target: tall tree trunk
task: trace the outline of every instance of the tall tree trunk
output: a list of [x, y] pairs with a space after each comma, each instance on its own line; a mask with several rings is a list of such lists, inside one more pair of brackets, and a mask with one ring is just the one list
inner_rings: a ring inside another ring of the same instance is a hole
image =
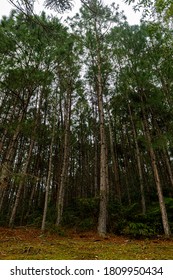
[[[143, 121], [144, 131], [146, 135], [146, 138], [148, 142], [149, 151], [150, 155], [151, 161], [152, 166], [155, 180], [159, 202], [161, 212], [163, 228], [164, 228], [164, 232], [166, 237], [170, 237], [171, 233], [168, 220], [167, 213], [165, 205], [163, 193], [161, 183], [157, 165], [156, 160], [156, 156], [154, 150], [152, 146], [152, 142], [150, 133], [147, 120], [143, 106], [142, 107]], [[141, 97], [141, 101], [144, 102], [142, 98]]]
[[108, 176], [107, 155], [107, 147], [106, 143], [105, 124], [104, 112], [103, 103], [103, 85], [102, 81], [101, 62], [101, 57], [99, 44], [99, 40], [97, 32], [97, 23], [95, 20], [95, 27], [96, 37], [97, 47], [96, 45], [97, 51], [97, 91], [99, 119], [100, 135], [100, 206], [99, 211], [98, 228], [98, 232], [100, 236], [105, 236], [105, 235], [107, 231], [107, 212], [108, 192]]

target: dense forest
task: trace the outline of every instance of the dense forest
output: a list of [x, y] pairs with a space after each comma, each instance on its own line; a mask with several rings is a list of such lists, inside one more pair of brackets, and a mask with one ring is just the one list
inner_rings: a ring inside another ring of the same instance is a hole
[[169, 237], [173, 228], [173, 61], [173, 31], [172, 27], [173, 3], [166, 0], [159, 1], [155, 0], [153, 5], [149, 0], [136, 2], [136, 8], [143, 6], [144, 16], [139, 25], [130, 26], [124, 15], [115, 4], [106, 7], [100, 0], [81, 1], [82, 5], [79, 13], [62, 23], [60, 13], [71, 7], [72, 1], [60, 1], [47, 0], [46, 5], [57, 10], [57, 17], [47, 16], [43, 11], [41, 15], [33, 15], [32, 8], [33, 1], [21, 1], [21, 9], [13, 10], [8, 17], [3, 17], [0, 22], [0, 225], [10, 227], [28, 225], [40, 227], [43, 231], [48, 228], [72, 227], [78, 230], [97, 230], [102, 237], [108, 232], [119, 234], [128, 234], [134, 236], [147, 236], [164, 235]]

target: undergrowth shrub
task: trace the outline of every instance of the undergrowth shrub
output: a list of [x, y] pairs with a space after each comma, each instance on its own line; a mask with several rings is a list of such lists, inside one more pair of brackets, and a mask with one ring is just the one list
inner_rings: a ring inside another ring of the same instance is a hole
[[75, 200], [72, 204], [65, 209], [64, 210], [62, 225], [75, 228], [81, 231], [85, 230], [83, 231], [94, 229], [97, 224], [99, 204], [98, 202], [99, 202], [97, 198], [80, 198]]
[[[128, 235], [135, 238], [152, 237], [164, 234], [160, 209], [159, 202], [154, 202], [148, 206], [147, 210], [146, 215], [141, 215], [141, 205], [138, 203], [134, 203], [131, 205], [124, 205], [120, 204], [117, 200], [111, 200], [108, 204], [108, 231], [115, 234], [119, 234]], [[69, 206], [64, 208], [63, 218], [61, 225], [62, 227], [73, 228], [78, 231], [96, 230], [98, 222], [99, 208], [99, 198], [79, 198], [72, 201], [72, 202]], [[56, 219], [56, 211], [55, 206], [49, 205], [47, 214], [46, 225], [46, 229], [53, 230], [51, 231], [56, 232], [60, 235], [64, 234], [62, 228], [58, 228], [54, 226]], [[29, 214], [27, 224], [39, 227], [41, 226], [43, 211], [43, 209], [38, 209]], [[165, 203], [168, 215], [168, 218], [171, 230], [173, 233], [173, 198], [165, 198]]]
[[34, 212], [29, 214], [27, 221], [27, 225], [37, 227], [41, 227], [42, 219], [42, 215], [43, 215], [42, 211], [38, 210], [39, 211], [34, 211]]
[[136, 238], [143, 237], [150, 237], [156, 235], [155, 229], [148, 225], [140, 222], [133, 223], [135, 222], [129, 222], [124, 228], [122, 232], [123, 234], [128, 235], [129, 235]]
[[[160, 209], [159, 203], [155, 202], [150, 205], [147, 210], [146, 215], [142, 215], [141, 212], [140, 205], [136, 203], [129, 206], [125, 206], [121, 205], [116, 201], [112, 201], [109, 206], [109, 230], [117, 234], [122, 234], [129, 235], [134, 238], [147, 237], [152, 237], [164, 234]], [[165, 203], [168, 215], [169, 223], [172, 232], [173, 230], [173, 198], [165, 198]]]

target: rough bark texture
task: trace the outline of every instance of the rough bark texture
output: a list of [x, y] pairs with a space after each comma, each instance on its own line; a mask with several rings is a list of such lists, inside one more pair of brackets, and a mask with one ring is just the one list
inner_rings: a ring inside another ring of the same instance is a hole
[[107, 156], [107, 147], [106, 143], [105, 124], [104, 114], [103, 101], [103, 88], [101, 66], [102, 62], [101, 61], [101, 56], [99, 44], [100, 44], [99, 37], [97, 33], [97, 23], [95, 20], [95, 32], [96, 36], [97, 62], [97, 90], [98, 106], [99, 116], [100, 138], [100, 206], [99, 211], [98, 228], [98, 232], [100, 236], [104, 236], [106, 234], [107, 230], [107, 210], [108, 190], [108, 177]]

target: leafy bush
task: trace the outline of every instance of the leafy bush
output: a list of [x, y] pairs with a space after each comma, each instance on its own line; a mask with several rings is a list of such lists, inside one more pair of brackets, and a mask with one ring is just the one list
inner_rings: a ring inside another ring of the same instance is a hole
[[[115, 233], [116, 234], [122, 234], [129, 235], [136, 238], [139, 237], [152, 237], [158, 235], [163, 234], [163, 229], [159, 203], [154, 203], [149, 207], [147, 212], [146, 215], [141, 214], [141, 210], [139, 206], [139, 204], [135, 203], [129, 206], [124, 206], [120, 205], [119, 206], [117, 202], [112, 202], [109, 207], [109, 229], [110, 231]], [[167, 207], [168, 211], [168, 217], [170, 212], [171, 214], [172, 212], [171, 208], [172, 206], [172, 200], [168, 200], [167, 204], [169, 203], [170, 207]]]
[[90, 218], [86, 218], [79, 223], [78, 228], [81, 232], [82, 231], [91, 230], [95, 228], [96, 222], [95, 224], [95, 219], [92, 218], [94, 217], [88, 217]]
[[64, 210], [62, 225], [70, 227], [74, 227], [82, 231], [83, 230], [90, 230], [94, 228], [97, 223], [98, 211], [98, 206], [99, 206], [97, 198], [79, 198], [81, 199], [76, 199], [70, 206], [65, 209]]
[[141, 237], [150, 237], [156, 235], [156, 233], [155, 228], [153, 228], [149, 225], [139, 222], [135, 223], [133, 222], [129, 222], [123, 230], [123, 232], [121, 233], [132, 236], [136, 238]]

